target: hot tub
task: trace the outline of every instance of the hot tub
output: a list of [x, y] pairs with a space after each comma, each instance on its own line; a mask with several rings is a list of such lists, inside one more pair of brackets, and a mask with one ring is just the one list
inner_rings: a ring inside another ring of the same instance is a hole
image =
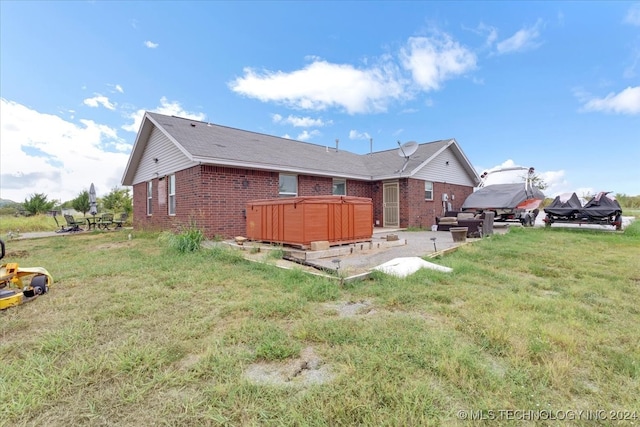
[[292, 245], [305, 248], [315, 241], [328, 241], [330, 245], [335, 245], [366, 241], [371, 241], [373, 232], [373, 207], [371, 199], [362, 197], [344, 196], [310, 196], [302, 197], [256, 200], [248, 202], [246, 206], [246, 227], [247, 237], [252, 240]]

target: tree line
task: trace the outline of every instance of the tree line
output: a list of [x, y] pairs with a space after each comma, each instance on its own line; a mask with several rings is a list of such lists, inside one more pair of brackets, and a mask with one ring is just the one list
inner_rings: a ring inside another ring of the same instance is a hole
[[[61, 203], [57, 199], [50, 200], [46, 194], [42, 193], [35, 193], [26, 198], [23, 203], [2, 208], [3, 213], [10, 213], [4, 211], [12, 211], [16, 214], [32, 215], [45, 214], [51, 211], [59, 211], [63, 209], [73, 209], [78, 212], [80, 212], [85, 216], [89, 212], [91, 207], [89, 194], [89, 190], [83, 190], [74, 199]], [[101, 198], [97, 198], [98, 212], [109, 211], [115, 213], [126, 212], [130, 217], [133, 209], [131, 193], [129, 188], [121, 188], [115, 187], [105, 196]]]

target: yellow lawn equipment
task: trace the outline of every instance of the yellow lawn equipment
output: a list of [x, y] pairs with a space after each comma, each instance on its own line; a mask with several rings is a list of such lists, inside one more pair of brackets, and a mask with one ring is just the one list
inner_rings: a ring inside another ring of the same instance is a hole
[[[48, 291], [54, 280], [45, 268], [40, 267], [20, 268], [17, 263], [9, 263], [0, 265], [0, 311], [32, 300]], [[5, 245], [4, 241], [0, 240], [0, 259], [4, 258], [5, 254]]]

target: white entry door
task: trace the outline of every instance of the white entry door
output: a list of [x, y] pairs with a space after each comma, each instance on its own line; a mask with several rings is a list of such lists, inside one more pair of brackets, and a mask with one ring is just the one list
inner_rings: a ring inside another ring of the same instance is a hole
[[383, 227], [399, 227], [399, 187], [397, 182], [393, 182], [391, 183], [383, 183]]

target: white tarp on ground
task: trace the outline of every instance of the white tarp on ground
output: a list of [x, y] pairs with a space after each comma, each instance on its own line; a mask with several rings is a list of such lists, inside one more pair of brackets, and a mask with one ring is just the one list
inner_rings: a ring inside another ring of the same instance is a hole
[[403, 278], [414, 273], [422, 268], [427, 268], [444, 272], [452, 272], [453, 270], [448, 267], [438, 265], [424, 260], [418, 257], [402, 257], [398, 258], [395, 258], [378, 266], [374, 267], [374, 270], [382, 271], [387, 274]]

